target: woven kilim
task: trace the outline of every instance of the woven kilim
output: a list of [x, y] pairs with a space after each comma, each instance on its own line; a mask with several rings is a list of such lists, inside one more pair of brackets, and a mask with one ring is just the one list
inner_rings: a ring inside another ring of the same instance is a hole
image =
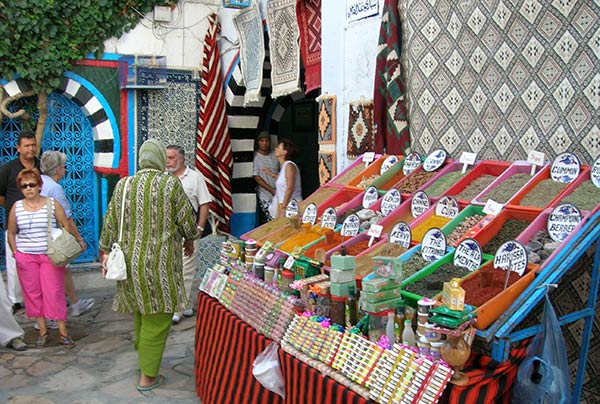
[[330, 180], [336, 175], [336, 152], [319, 152], [318, 163], [318, 169], [320, 184], [322, 186]]
[[208, 16], [209, 26], [205, 39], [201, 75], [201, 83], [196, 152], [196, 166], [203, 174], [213, 199], [210, 205], [210, 209], [219, 221], [219, 228], [226, 232], [230, 229], [228, 223], [233, 211], [231, 187], [231, 180], [233, 164], [233, 157], [226, 113], [224, 88], [217, 37], [220, 27], [216, 12]]
[[478, 153], [478, 159], [500, 159], [512, 161], [526, 158], [532, 149], [542, 152], [551, 160], [563, 151], [574, 152], [584, 163], [591, 164], [600, 153], [600, 2], [587, 0], [543, 1], [539, 0], [494, 0], [459, 2], [448, 0], [435, 1], [409, 0], [403, 3], [401, 12], [406, 15], [406, 58], [410, 125], [413, 149], [424, 154], [441, 147], [455, 157], [464, 151]]
[[347, 152], [347, 157], [352, 160], [364, 153], [369, 151], [373, 151], [374, 145], [373, 114], [373, 102], [367, 102], [349, 103], [349, 122], [348, 129]]
[[267, 3], [267, 10], [269, 34], [269, 48], [271, 67], [271, 82], [272, 90], [271, 97], [274, 99], [278, 97], [291, 94], [300, 90], [299, 86], [300, 68], [300, 53], [298, 41], [299, 34], [296, 16], [296, 0], [269, 0]]
[[383, 8], [378, 47], [374, 93], [374, 120], [376, 133], [375, 138], [375, 151], [381, 153], [405, 155], [410, 151], [410, 138], [408, 126], [406, 108], [404, 104], [404, 86], [402, 81], [400, 55], [401, 28], [397, 5], [397, 0], [385, 0]]
[[336, 144], [336, 103], [337, 97], [334, 95], [324, 95], [319, 97], [318, 106], [318, 142], [321, 144]]
[[321, 87], [321, 0], [298, 0], [296, 4], [296, 10], [300, 39], [300, 53], [303, 61], [305, 80], [305, 92], [307, 93], [313, 90]]
[[244, 98], [244, 107], [253, 102], [258, 102], [260, 99], [260, 94], [263, 76], [263, 64], [265, 56], [264, 37], [262, 21], [257, 4], [251, 6], [240, 10], [233, 17], [233, 22], [238, 34], [240, 42], [240, 65], [246, 91]]

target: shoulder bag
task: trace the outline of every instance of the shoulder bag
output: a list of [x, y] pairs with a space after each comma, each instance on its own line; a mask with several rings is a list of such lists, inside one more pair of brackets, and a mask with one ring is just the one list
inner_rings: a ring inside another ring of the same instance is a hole
[[77, 239], [62, 226], [61, 233], [57, 237], [53, 238], [51, 234], [51, 212], [53, 200], [52, 198], [47, 198], [47, 236], [48, 242], [47, 255], [54, 265], [58, 267], [64, 267], [80, 255], [82, 251], [81, 246]]
[[128, 177], [125, 183], [122, 195], [118, 241], [113, 244], [106, 263], [107, 268], [106, 279], [121, 281], [127, 279], [126, 263], [123, 251], [120, 246], [122, 239], [124, 217], [125, 199], [128, 187], [131, 177]]

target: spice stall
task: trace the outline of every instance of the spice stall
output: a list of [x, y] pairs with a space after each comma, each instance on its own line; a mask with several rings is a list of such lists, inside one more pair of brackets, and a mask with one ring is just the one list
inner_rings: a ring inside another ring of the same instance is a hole
[[[600, 235], [599, 188], [583, 188], [597, 178], [588, 165], [561, 184], [551, 184], [554, 166], [533, 167], [525, 162], [476, 162], [473, 168], [460, 170], [457, 163], [436, 151], [419, 167], [405, 173], [401, 159], [384, 181], [369, 177], [370, 183], [385, 183], [404, 194], [380, 223], [363, 229], [354, 213], [338, 218], [334, 207], [305, 205], [301, 226], [285, 238], [280, 227], [267, 231], [257, 228], [235, 243], [259, 243], [251, 259], [224, 256], [219, 268], [209, 271], [203, 280], [197, 327], [197, 391], [203, 402], [241, 402], [302, 402], [463, 402], [477, 398], [483, 402], [507, 400], [530, 338], [539, 331], [536, 314], [548, 283], [560, 283], [565, 274], [576, 269], [589, 272], [590, 284], [583, 306], [559, 316], [563, 325], [584, 321], [572, 398], [577, 399], [581, 393], [598, 289], [598, 253], [588, 256]], [[267, 392], [251, 374], [252, 362], [271, 339], [280, 344], [279, 355], [285, 389], [284, 397]], [[362, 318], [351, 321], [353, 303], [360, 293]], [[243, 385], [222, 384], [218, 378], [224, 375], [244, 379]], [[401, 210], [404, 218], [410, 212], [413, 220], [393, 222]], [[425, 191], [434, 185], [439, 196], [430, 199]], [[478, 203], [491, 195], [500, 200], [495, 203]], [[365, 209], [382, 206], [380, 201], [364, 205]], [[343, 184], [330, 194], [342, 196]], [[304, 236], [316, 231], [321, 236], [316, 239]], [[404, 331], [416, 332], [414, 337], [405, 339]], [[515, 193], [514, 180], [523, 184]], [[543, 200], [531, 199], [536, 191]], [[262, 265], [273, 270], [259, 272]], [[562, 154], [555, 161], [566, 161]], [[574, 206], [582, 202], [582, 211]]]

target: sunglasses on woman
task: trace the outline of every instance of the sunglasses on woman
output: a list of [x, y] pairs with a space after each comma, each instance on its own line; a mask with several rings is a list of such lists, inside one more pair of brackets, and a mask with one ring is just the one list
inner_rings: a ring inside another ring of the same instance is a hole
[[31, 182], [29, 183], [22, 183], [21, 186], [22, 189], [30, 188], [34, 188], [38, 186], [39, 185], [35, 182]]

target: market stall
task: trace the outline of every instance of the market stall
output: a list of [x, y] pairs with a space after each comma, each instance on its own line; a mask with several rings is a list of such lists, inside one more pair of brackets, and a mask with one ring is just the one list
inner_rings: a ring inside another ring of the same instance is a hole
[[[439, 150], [426, 157], [402, 156], [388, 166], [382, 162], [390, 156], [377, 157], [380, 179], [373, 169], [358, 171], [355, 166], [348, 186], [331, 181], [309, 197], [310, 203], [289, 203], [286, 217], [248, 232], [239, 240], [230, 240], [221, 255], [221, 262], [205, 274], [199, 297], [197, 335], [197, 391], [203, 402], [392, 402], [462, 402], [474, 400], [508, 402], [518, 370], [532, 336], [539, 334], [538, 313], [547, 283], [560, 283], [564, 275], [576, 270], [590, 275], [583, 306], [560, 314], [561, 325], [584, 321], [572, 398], [577, 399], [581, 393], [598, 288], [597, 255], [588, 257], [600, 234], [599, 220], [598, 163], [585, 167], [571, 153], [563, 153], [550, 164], [539, 166], [525, 162], [478, 161], [468, 164], [452, 160]], [[264, 389], [252, 375], [252, 363], [272, 339], [280, 345], [279, 356], [285, 387], [284, 398]], [[223, 380], [243, 380], [243, 383], [227, 383]], [[386, 187], [379, 191], [372, 183]]]

